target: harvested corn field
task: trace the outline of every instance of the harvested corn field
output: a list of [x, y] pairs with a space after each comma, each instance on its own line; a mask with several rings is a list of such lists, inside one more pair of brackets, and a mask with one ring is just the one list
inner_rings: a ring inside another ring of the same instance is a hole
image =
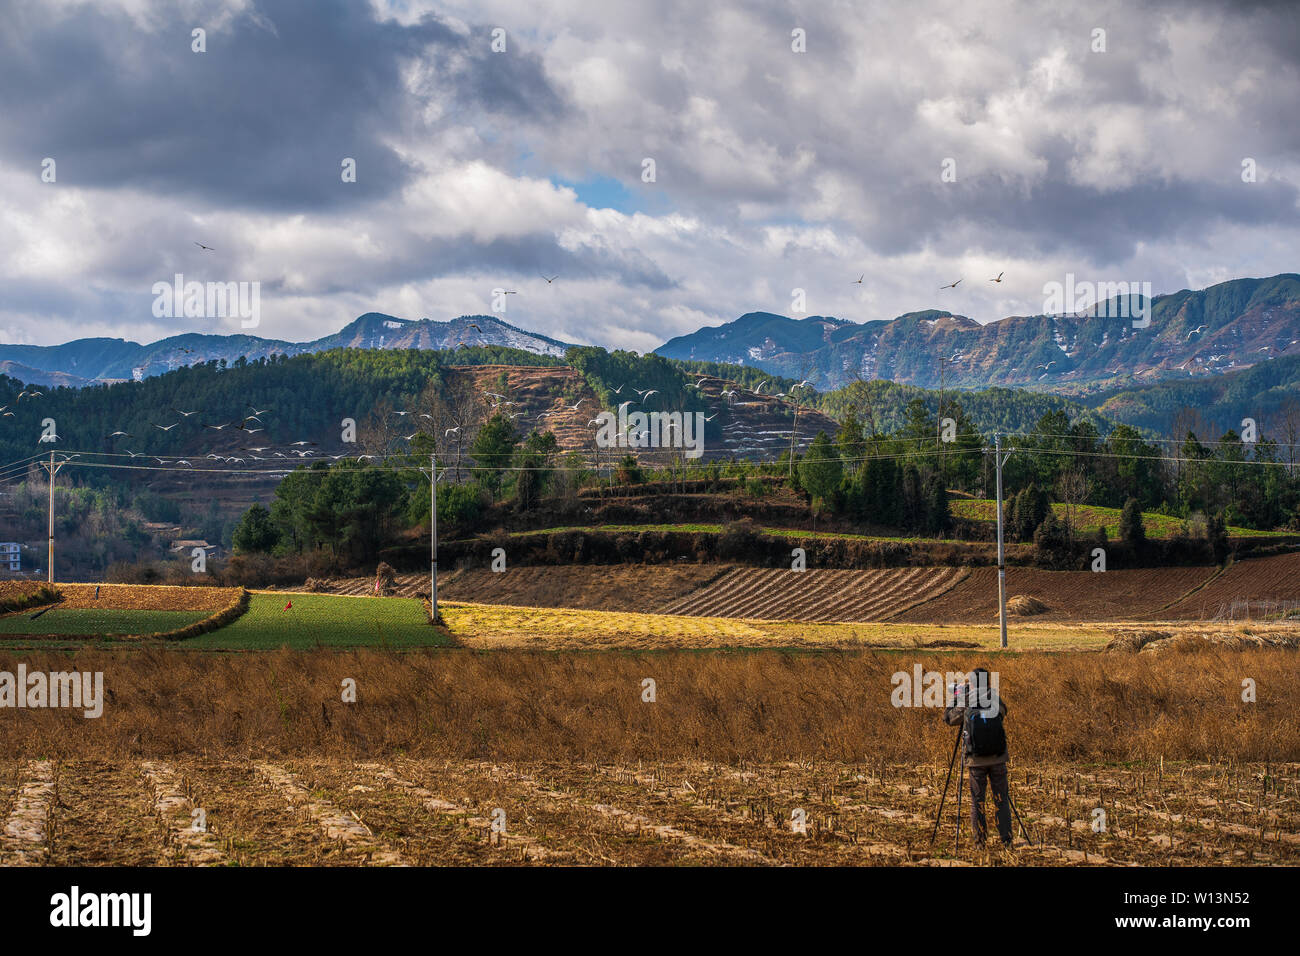
[[[521, 866], [552, 865], [965, 865], [997, 862], [1021, 865], [1293, 865], [1300, 862], [1300, 764], [1163, 764], [1117, 768], [1028, 763], [1012, 765], [1013, 797], [1025, 828], [1010, 848], [972, 849], [968, 832], [954, 853], [955, 807], [949, 802], [936, 842], [929, 842], [946, 770], [943, 764], [799, 762], [728, 764], [694, 761], [641, 764], [421, 760], [361, 761], [315, 758], [238, 761], [187, 757], [166, 761], [5, 763], [0, 865], [373, 866], [424, 865]], [[1105, 829], [1092, 826], [1101, 810]]]

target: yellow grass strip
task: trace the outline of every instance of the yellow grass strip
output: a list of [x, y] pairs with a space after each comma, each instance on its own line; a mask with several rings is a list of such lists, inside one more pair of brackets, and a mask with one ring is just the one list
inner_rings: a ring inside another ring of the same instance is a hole
[[[811, 623], [570, 609], [519, 607], [440, 601], [440, 611], [453, 638], [463, 646], [480, 649], [628, 649], [635, 650], [734, 647], [867, 648], [924, 649], [929, 645], [941, 650], [946, 642], [960, 642], [991, 650], [998, 648], [999, 632], [995, 625], [939, 625], [872, 623]], [[1036, 624], [1013, 627], [1010, 643], [1013, 650], [1101, 650], [1113, 635], [1105, 625]]]

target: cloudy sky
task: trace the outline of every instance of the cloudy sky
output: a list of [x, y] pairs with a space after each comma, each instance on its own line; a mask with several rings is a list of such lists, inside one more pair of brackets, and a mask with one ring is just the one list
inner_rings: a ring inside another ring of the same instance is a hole
[[[493, 287], [514, 288], [504, 320], [569, 341], [648, 351], [673, 336], [759, 309], [793, 315], [792, 289], [805, 289], [807, 312], [863, 321], [939, 307], [983, 321], [1043, 311], [1043, 283], [1077, 279], [1149, 281], [1157, 293], [1300, 269], [1300, 72], [1300, 17], [1292, 4], [1089, 3], [747, 3], [689, 0], [571, 2], [375, 0], [0, 0], [0, 341], [49, 344], [92, 334], [148, 341], [184, 331], [240, 332], [238, 318], [155, 319], [152, 286], [181, 272], [188, 280], [260, 282], [262, 336], [303, 341], [333, 332], [365, 310], [436, 319], [491, 311]], [[356, 182], [342, 181], [346, 158], [356, 160]], [[193, 51], [195, 28], [206, 30], [206, 52]]]

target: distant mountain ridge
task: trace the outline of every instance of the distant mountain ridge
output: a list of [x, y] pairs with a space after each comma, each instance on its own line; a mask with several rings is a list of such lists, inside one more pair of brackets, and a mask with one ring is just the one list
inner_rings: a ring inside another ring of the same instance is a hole
[[227, 335], [184, 333], [146, 345], [120, 339], [85, 338], [54, 346], [0, 345], [0, 373], [31, 384], [78, 387], [90, 384], [150, 377], [186, 365], [224, 359], [229, 364], [242, 357], [250, 361], [276, 354], [292, 356], [338, 348], [388, 349], [455, 349], [459, 344], [503, 346], [561, 358], [570, 345], [540, 334], [527, 332], [489, 315], [467, 315], [444, 321], [402, 319], [374, 311], [362, 315], [337, 332], [313, 341], [298, 343], [243, 334]]
[[823, 316], [796, 319], [764, 312], [748, 313], [735, 321], [674, 338], [655, 351], [670, 358], [757, 366], [773, 374], [809, 380], [821, 390], [877, 378], [926, 387], [974, 388], [999, 385], [1075, 391], [1196, 376], [1208, 377], [1251, 366], [1269, 358], [1300, 354], [1300, 274], [1283, 274], [1269, 278], [1232, 280], [1204, 289], [1151, 297], [1149, 327], [1135, 329], [1130, 317], [1118, 318], [1117, 299], [1078, 314], [1013, 316], [983, 325], [965, 316], [936, 310], [907, 313], [894, 319], [859, 323]]
[[[927, 310], [861, 323], [824, 315], [797, 319], [766, 312], [751, 312], [725, 324], [676, 337], [654, 351], [667, 358], [749, 366], [831, 390], [856, 380], [879, 379], [929, 388], [1025, 387], [1078, 397], [1167, 381], [1210, 379], [1273, 359], [1300, 354], [1300, 274], [1288, 273], [1266, 278], [1235, 279], [1198, 291], [1186, 290], [1150, 299], [1150, 325], [1135, 329], [1130, 318], [1108, 317], [1105, 304], [1073, 314], [1013, 316], [985, 324], [948, 311]], [[180, 334], [146, 345], [110, 338], [81, 339], [55, 346], [0, 345], [0, 373], [34, 384], [77, 387], [98, 382], [144, 378], [196, 362], [253, 360], [274, 354], [295, 355], [337, 348], [382, 349], [454, 349], [460, 344], [510, 347], [560, 359], [571, 345], [485, 315], [462, 316], [445, 321], [403, 319], [369, 311], [331, 335], [302, 344], [247, 335]]]

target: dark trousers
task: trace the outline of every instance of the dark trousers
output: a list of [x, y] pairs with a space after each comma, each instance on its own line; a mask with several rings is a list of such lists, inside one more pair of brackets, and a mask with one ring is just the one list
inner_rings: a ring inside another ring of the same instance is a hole
[[971, 816], [974, 839], [977, 845], [982, 845], [985, 839], [986, 827], [983, 802], [987, 785], [991, 783], [999, 833], [1003, 843], [1010, 844], [1012, 840], [1012, 819], [1010, 803], [1007, 764], [1004, 762], [985, 767], [969, 767]]

